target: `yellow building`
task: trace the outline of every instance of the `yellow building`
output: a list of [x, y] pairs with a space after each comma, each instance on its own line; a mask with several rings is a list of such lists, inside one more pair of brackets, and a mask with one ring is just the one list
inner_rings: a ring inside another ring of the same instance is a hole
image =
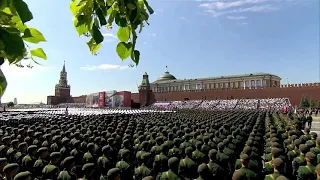
[[280, 83], [281, 79], [280, 77], [272, 74], [265, 73], [261, 73], [247, 74], [226, 76], [214, 77], [203, 78], [189, 79], [178, 79], [167, 71], [162, 75], [155, 81], [150, 84], [150, 89], [154, 92], [164, 92], [196, 90], [222, 89], [234, 89], [232, 88], [240, 89], [253, 88], [274, 87], [280, 87]]

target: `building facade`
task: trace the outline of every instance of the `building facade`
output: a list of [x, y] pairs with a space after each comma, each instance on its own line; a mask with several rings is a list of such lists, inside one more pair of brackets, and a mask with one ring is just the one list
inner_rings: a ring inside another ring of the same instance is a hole
[[85, 102], [86, 96], [72, 97], [70, 94], [71, 87], [68, 85], [67, 76], [67, 72], [65, 67], [65, 63], [64, 62], [62, 70], [60, 73], [59, 83], [55, 85], [55, 95], [53, 96], [47, 96], [47, 104], [50, 105], [56, 105], [62, 103], [81, 103]]
[[237, 88], [246, 89], [272, 87], [280, 87], [281, 78], [275, 75], [264, 73], [246, 74], [240, 75], [226, 76], [203, 78], [191, 79], [187, 79], [181, 80], [177, 79], [171, 74], [167, 71], [161, 76], [157, 80], [150, 84], [150, 88], [154, 93], [165, 92], [190, 91], [188, 90], [201, 90], [224, 89], [239, 89]]
[[[180, 80], [176, 79], [173, 75], [168, 72], [166, 72], [156, 80], [148, 85], [149, 80], [147, 74], [143, 75], [143, 79], [142, 83], [139, 87], [139, 93], [132, 93], [131, 97], [133, 103], [145, 104], [145, 102], [151, 104], [157, 101], [172, 101], [195, 100], [234, 99], [272, 98], [281, 98], [286, 97], [290, 99], [291, 104], [295, 106], [299, 104], [302, 96], [307, 96], [309, 100], [313, 100], [316, 102], [320, 101], [320, 83], [295, 84], [285, 85], [281, 85], [281, 78], [275, 75], [264, 73], [227, 76]], [[145, 89], [149, 89], [149, 91], [145, 91]]]

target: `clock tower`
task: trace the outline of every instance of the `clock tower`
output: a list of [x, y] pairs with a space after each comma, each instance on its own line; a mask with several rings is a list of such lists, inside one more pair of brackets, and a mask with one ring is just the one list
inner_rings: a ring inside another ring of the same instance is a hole
[[140, 106], [142, 106], [142, 107], [150, 105], [151, 103], [152, 90], [150, 88], [149, 77], [147, 73], [145, 71], [145, 74], [143, 76], [142, 82], [140, 86], [139, 87], [139, 98]]
[[65, 66], [65, 62], [64, 62], [62, 70], [60, 73], [60, 77], [59, 82], [55, 87], [55, 96], [58, 96], [59, 98], [60, 103], [66, 103], [71, 99], [70, 92], [70, 85], [68, 85], [67, 76], [67, 74]]

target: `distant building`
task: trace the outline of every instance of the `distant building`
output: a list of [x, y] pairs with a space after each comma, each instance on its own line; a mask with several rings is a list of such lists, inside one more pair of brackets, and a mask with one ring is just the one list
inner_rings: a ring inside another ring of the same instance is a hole
[[172, 92], [179, 91], [202, 90], [225, 89], [234, 88], [238, 88], [249, 89], [253, 88], [274, 87], [280, 87], [280, 83], [281, 79], [280, 77], [272, 74], [264, 73], [259, 73], [236, 75], [226, 76], [212, 77], [204, 78], [186, 79], [182, 80], [178, 79], [167, 71], [155, 81], [150, 84], [150, 89], [154, 92]]
[[17, 99], [18, 98], [14, 98], [14, 102], [13, 100], [15, 106], [16, 105], [18, 104]]
[[67, 72], [65, 66], [65, 62], [62, 69], [61, 73], [60, 71], [60, 76], [59, 83], [55, 85], [55, 95], [53, 96], [47, 96], [47, 104], [50, 105], [56, 105], [62, 103], [70, 103], [85, 102], [87, 96], [73, 97], [70, 95], [70, 90], [71, 88], [69, 84], [68, 86], [67, 76]]
[[138, 104], [141, 106], [147, 106], [157, 101], [173, 101], [196, 100], [234, 99], [253, 99], [276, 98], [282, 98], [284, 97], [289, 98], [290, 102], [293, 106], [298, 105], [302, 96], [306, 96], [310, 99], [316, 100], [320, 100], [320, 83], [291, 84], [281, 85], [281, 79], [279, 76], [267, 73], [254, 73], [248, 74], [213, 77], [204, 78], [178, 79], [167, 71], [154, 81], [149, 81], [149, 77], [147, 73], [143, 74], [142, 82], [138, 89], [140, 93], [132, 93], [131, 96], [132, 104]]

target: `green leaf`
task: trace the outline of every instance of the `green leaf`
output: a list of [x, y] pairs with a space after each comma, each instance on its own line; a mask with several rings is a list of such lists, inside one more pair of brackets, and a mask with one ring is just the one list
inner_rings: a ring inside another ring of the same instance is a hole
[[107, 20], [106, 22], [105, 16], [104, 16], [101, 8], [98, 8], [96, 11], [96, 13], [99, 19], [101, 27], [102, 26], [103, 26], [107, 24]]
[[119, 27], [117, 34], [118, 39], [122, 42], [127, 42], [129, 40], [130, 36], [130, 30], [129, 26], [125, 27]]
[[105, 5], [106, 5], [104, 0], [98, 0], [96, 1], [99, 6], [101, 7], [105, 7]]
[[86, 19], [82, 14], [81, 16], [75, 17], [73, 18], [74, 22], [74, 24], [75, 28], [79, 35], [82, 35], [89, 31], [90, 28], [92, 23], [92, 19], [87, 19], [86, 21]]
[[0, 0], [0, 10], [1, 12], [4, 8], [8, 6], [8, 4], [7, 0]]
[[132, 42], [133, 46], [132, 44], [132, 49], [136, 49], [135, 48], [137, 37], [137, 35], [135, 31], [136, 30], [132, 30]]
[[30, 52], [32, 56], [35, 56], [41, 58], [45, 60], [47, 60], [47, 57], [45, 53], [42, 48], [38, 48], [36, 49], [30, 51]]
[[94, 18], [94, 25], [98, 28], [100, 28], [100, 24], [98, 18]]
[[109, 15], [113, 12], [113, 8], [111, 7], [110, 6], [107, 10], [107, 15]]
[[144, 3], [148, 10], [150, 14], [153, 14], [154, 13], [154, 9], [153, 11], [152, 7], [150, 7], [147, 1], [148, 0], [144, 0]]
[[19, 17], [18, 16], [14, 16], [11, 18], [11, 22], [15, 24], [16, 28], [19, 29], [20, 32], [23, 33], [24, 33], [25, 29], [27, 29], [27, 28], [26, 24], [23, 24], [23, 23]]
[[80, 15], [75, 17], [78, 21], [76, 25], [76, 27], [78, 27], [82, 25], [86, 24], [88, 19], [87, 18], [85, 15]]
[[136, 9], [136, 6], [132, 3], [128, 3], [127, 5], [127, 9], [128, 7], [131, 11], [132, 10]]
[[102, 44], [97, 44], [92, 37], [87, 43], [88, 46], [90, 50], [91, 54], [94, 54], [100, 49], [101, 45]]
[[13, 15], [5, 13], [6, 12], [0, 11], [0, 24], [3, 25], [10, 25], [11, 19], [13, 16]]
[[9, 27], [7, 28], [3, 28], [8, 32], [14, 34], [18, 34], [20, 37], [20, 31], [17, 29], [13, 27]]
[[34, 28], [28, 28], [24, 30], [23, 40], [24, 40], [28, 42], [34, 43], [36, 44], [40, 42], [44, 42], [46, 41], [44, 37], [41, 32]]
[[5, 61], [3, 57], [0, 57], [0, 67], [4, 62]]
[[76, 0], [72, 0], [70, 4], [70, 10], [73, 15], [76, 15], [81, 7], [82, 6], [78, 6], [78, 2]]
[[106, 0], [108, 6], [112, 6], [114, 2], [114, 0]]
[[131, 42], [127, 43], [123, 42], [119, 42], [116, 48], [116, 51], [119, 57], [123, 60], [127, 59], [131, 54], [132, 50], [132, 44]]
[[[108, 20], [108, 24], [112, 25], [113, 22], [115, 17], [115, 13], [112, 9], [113, 8], [108, 8], [111, 9], [111, 13], [110, 14]], [[109, 11], [109, 10], [108, 9], [108, 11]]]
[[2, 11], [7, 14], [13, 15], [13, 14], [10, 9], [9, 7], [5, 7]]
[[3, 95], [5, 91], [7, 86], [7, 82], [5, 76], [0, 68], [0, 97], [2, 97], [2, 95]]
[[20, 18], [23, 23], [27, 22], [33, 19], [33, 16], [29, 9], [27, 4], [22, 0], [14, 0], [10, 2], [14, 3], [13, 4]]
[[118, 26], [122, 27], [126, 27], [128, 25], [127, 22], [126, 18], [123, 17], [122, 18], [118, 12], [115, 16], [115, 21]]
[[96, 43], [99, 44], [104, 40], [104, 38], [99, 29], [94, 25], [93, 24], [91, 34]]
[[25, 49], [24, 43], [21, 37], [20, 38], [20, 34], [14, 33], [10, 33], [7, 31], [3, 29], [0, 29], [1, 39], [4, 46], [3, 50], [4, 54], [4, 58], [8, 59], [9, 63], [12, 63], [17, 60], [21, 60], [24, 56], [26, 50]]
[[93, 9], [94, 11], [99, 8], [98, 4], [97, 4], [96, 0], [94, 0], [93, 3]]
[[137, 66], [139, 64], [140, 56], [140, 52], [138, 50], [134, 50], [131, 54], [131, 58], [135, 63]]

